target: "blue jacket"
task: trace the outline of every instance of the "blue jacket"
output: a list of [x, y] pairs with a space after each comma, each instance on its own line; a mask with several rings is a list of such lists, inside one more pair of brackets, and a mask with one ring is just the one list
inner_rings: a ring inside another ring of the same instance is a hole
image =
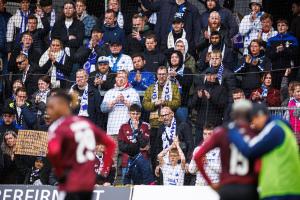
[[141, 73], [142, 78], [141, 82], [138, 82], [134, 80], [137, 72], [136, 70], [132, 70], [129, 75], [129, 79], [128, 77], [129, 82], [132, 86], [132, 87], [138, 91], [144, 91], [151, 85], [155, 83], [155, 77], [154, 73], [142, 70]]
[[125, 34], [123, 29], [121, 29], [117, 24], [113, 27], [109, 27], [105, 25], [102, 26], [102, 27], [104, 31], [103, 39], [105, 43], [110, 43], [112, 41], [120, 41], [122, 44], [123, 47], [125, 44]]
[[[267, 43], [267, 48], [266, 55], [271, 59], [272, 63], [272, 68], [275, 69], [279, 69], [286, 68], [290, 66], [290, 62], [291, 60], [295, 60], [297, 57], [298, 51], [297, 51], [299, 44], [297, 38], [290, 34], [291, 33], [288, 33], [284, 34], [278, 34], [275, 36], [270, 38]], [[284, 50], [280, 52], [276, 52], [276, 47], [280, 45], [281, 43], [284, 47]]]
[[7, 25], [8, 21], [11, 16], [11, 14], [5, 11], [6, 12], [0, 12], [0, 52], [2, 52], [6, 50], [6, 37]]

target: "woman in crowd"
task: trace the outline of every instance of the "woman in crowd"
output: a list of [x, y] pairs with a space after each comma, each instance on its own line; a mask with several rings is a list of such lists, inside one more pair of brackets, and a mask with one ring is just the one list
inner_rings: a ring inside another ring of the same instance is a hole
[[250, 99], [254, 102], [262, 102], [266, 103], [267, 106], [271, 107], [275, 107], [280, 106], [281, 102], [280, 97], [280, 91], [272, 87], [272, 76], [270, 72], [266, 72], [263, 76], [262, 80], [262, 84], [260, 88], [255, 89], [251, 94]]
[[72, 69], [72, 67], [70, 57], [70, 53], [67, 48], [64, 49], [62, 42], [58, 39], [53, 39], [51, 42], [50, 47], [46, 51], [41, 57], [39, 61], [39, 66], [43, 68], [44, 68], [45, 71], [48, 71], [48, 73], [51, 78], [51, 86], [54, 88], [66, 88], [67, 85], [66, 80], [68, 76], [69, 76]]
[[180, 122], [186, 121], [188, 116], [188, 112], [187, 103], [188, 105], [189, 92], [193, 82], [193, 76], [191, 76], [192, 72], [191, 69], [187, 68], [183, 63], [183, 56], [181, 52], [176, 50], [174, 50], [170, 55], [168, 59], [169, 69], [168, 67], [169, 75], [169, 79], [178, 86], [181, 96], [182, 101], [181, 105], [182, 106], [177, 109], [176, 116]]
[[18, 175], [18, 170], [15, 158], [16, 143], [17, 135], [14, 131], [7, 131], [4, 135], [4, 139], [1, 145], [1, 151], [3, 154], [3, 167], [0, 171], [0, 183], [3, 184], [15, 184], [17, 183]]
[[293, 89], [293, 94], [290, 101], [289, 102], [288, 107], [290, 108], [289, 113], [290, 123], [295, 133], [297, 140], [299, 146], [300, 142], [300, 83], [298, 82], [299, 83], [295, 83]]

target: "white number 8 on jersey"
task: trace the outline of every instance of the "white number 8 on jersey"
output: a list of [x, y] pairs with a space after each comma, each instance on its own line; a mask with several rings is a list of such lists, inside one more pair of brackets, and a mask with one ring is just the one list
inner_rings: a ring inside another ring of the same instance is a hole
[[72, 124], [70, 127], [71, 129], [74, 133], [75, 140], [78, 144], [76, 151], [76, 159], [78, 163], [83, 163], [87, 161], [94, 160], [95, 158], [94, 152], [96, 145], [94, 134], [92, 130], [87, 122], [81, 121], [82, 122], [77, 122]]

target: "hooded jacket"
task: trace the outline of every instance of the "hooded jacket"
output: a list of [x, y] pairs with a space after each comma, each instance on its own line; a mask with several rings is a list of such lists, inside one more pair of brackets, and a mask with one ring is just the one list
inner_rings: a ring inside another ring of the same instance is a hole
[[[220, 14], [221, 18], [221, 22], [229, 31], [229, 37], [231, 38], [237, 34], [239, 30], [238, 30], [239, 28], [234, 16], [231, 12], [231, 11], [225, 8], [222, 8], [219, 3], [219, 0], [215, 0], [216, 2], [216, 7], [212, 10], [210, 10], [206, 7], [207, 11], [203, 12], [200, 19], [201, 25], [201, 29], [205, 29], [208, 25], [208, 20], [209, 16], [212, 11], [216, 11]], [[205, 5], [206, 6], [206, 2]]]

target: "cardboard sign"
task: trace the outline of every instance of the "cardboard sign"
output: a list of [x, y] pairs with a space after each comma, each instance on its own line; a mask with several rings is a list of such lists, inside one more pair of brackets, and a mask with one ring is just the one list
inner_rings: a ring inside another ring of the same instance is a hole
[[20, 130], [19, 132], [18, 130], [18, 135], [16, 145], [16, 150], [15, 154], [21, 155], [40, 156], [46, 156], [48, 151], [47, 146], [48, 148], [48, 133], [46, 132], [30, 130]]

